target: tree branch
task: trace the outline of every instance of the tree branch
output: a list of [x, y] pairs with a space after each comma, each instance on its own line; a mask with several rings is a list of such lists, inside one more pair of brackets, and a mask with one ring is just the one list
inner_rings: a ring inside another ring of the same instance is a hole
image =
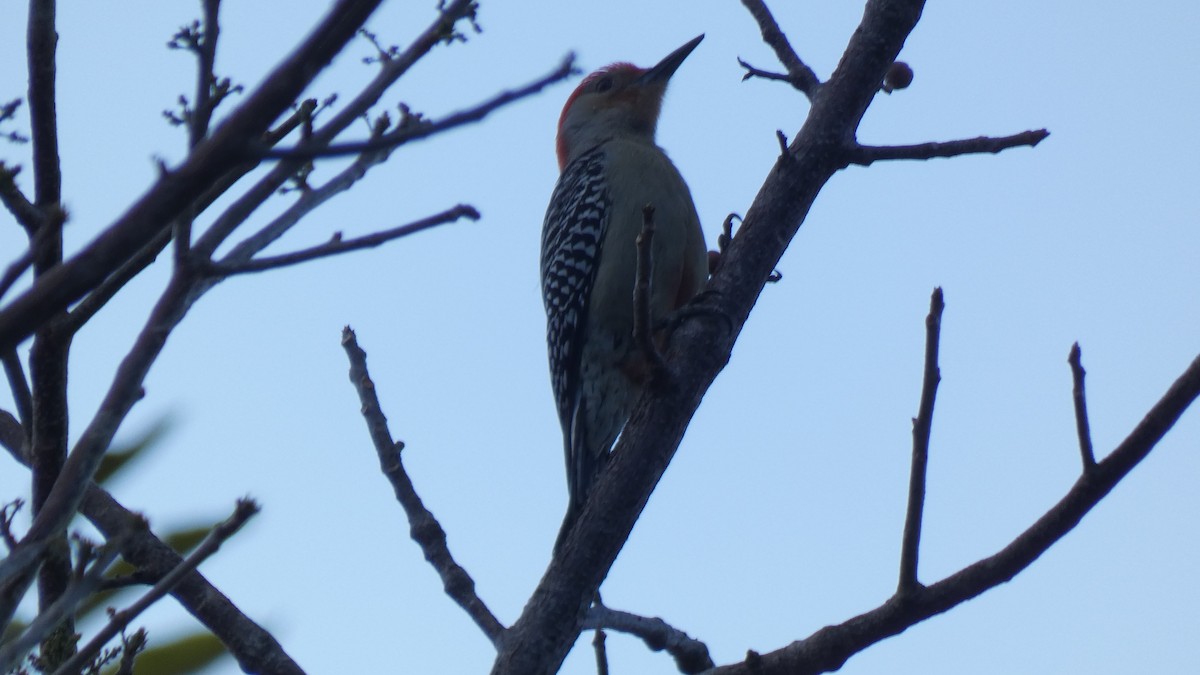
[[918, 558], [926, 480], [926, 471], [933, 414], [937, 388], [941, 378], [938, 364], [941, 318], [944, 308], [943, 292], [939, 286], [932, 294], [929, 314], [926, 319], [926, 343], [923, 384], [918, 414], [913, 420], [913, 445], [906, 518], [903, 532], [899, 579], [897, 593], [902, 595], [918, 588]]
[[32, 395], [18, 354], [15, 349], [7, 351], [0, 355], [16, 408], [17, 413], [23, 426], [31, 424], [32, 418]]
[[739, 63], [748, 70], [743, 80], [753, 76], [764, 77], [768, 79], [788, 81], [811, 100], [821, 85], [819, 78], [801, 59], [792, 47], [768, 8], [762, 0], [742, 0], [742, 4], [746, 7], [759, 26], [764, 42], [774, 50], [776, 56], [787, 71], [787, 75], [780, 75], [754, 69], [739, 58]]
[[[248, 617], [198, 571], [191, 571], [170, 592], [177, 601], [209, 630], [221, 640], [244, 672], [286, 675], [303, 675], [304, 671], [294, 662], [271, 634]], [[122, 557], [137, 568], [140, 575], [159, 580], [183, 564], [183, 558], [148, 529], [142, 528], [135, 530], [121, 550]], [[141, 519], [117, 502], [108, 492], [93, 483], [89, 487], [80, 511], [109, 539], [125, 528], [130, 519]]]
[[337, 234], [327, 243], [287, 254], [255, 259], [242, 263], [213, 263], [204, 272], [223, 277], [240, 274], [264, 271], [297, 264], [308, 261], [363, 249], [376, 247], [384, 243], [443, 224], [453, 222], [465, 217], [471, 220], [477, 220], [481, 217], [473, 207], [466, 205], [459, 205], [445, 211], [411, 223], [360, 237], [344, 240]]
[[1046, 129], [1027, 131], [1005, 137], [988, 137], [982, 136], [970, 139], [896, 146], [877, 146], [853, 145], [846, 150], [846, 161], [853, 165], [868, 166], [877, 161], [892, 160], [926, 160], [934, 158], [946, 158], [969, 154], [991, 153], [995, 154], [1007, 149], [1024, 146], [1034, 147], [1050, 134]]
[[44, 214], [24, 195], [16, 184], [15, 178], [20, 172], [20, 166], [9, 168], [0, 161], [0, 201], [26, 231], [31, 236], [36, 233], [45, 219]]
[[47, 274], [0, 312], [0, 351], [15, 347], [48, 318], [94, 288], [183, 213], [197, 194], [204, 191], [234, 166], [245, 160], [246, 147], [267, 129], [354, 35], [382, 0], [339, 0], [299, 47], [282, 62], [266, 79], [180, 166], [163, 177], [128, 210], [74, 257]]
[[27, 40], [27, 59], [29, 83], [28, 98], [32, 139], [35, 204], [42, 210], [61, 201], [61, 170], [58, 147], [56, 97], [56, 51], [58, 36], [56, 29], [56, 0], [32, 0], [29, 5]]
[[37, 644], [59, 629], [60, 625], [71, 617], [77, 607], [85, 598], [96, 590], [102, 582], [104, 573], [118, 555], [120, 542], [115, 540], [102, 549], [89, 567], [79, 578], [72, 581], [54, 603], [42, 609], [22, 634], [5, 643], [0, 649], [0, 672], [8, 672]]
[[[313, 130], [305, 143], [306, 147], [325, 147], [349, 126], [358, 121], [378, 102], [385, 92], [419, 60], [451, 35], [457, 22], [472, 15], [476, 0], [453, 0], [439, 9], [438, 17], [401, 53], [381, 63], [380, 71], [345, 107], [322, 126]], [[193, 252], [199, 256], [209, 256], [264, 202], [273, 195], [295, 172], [303, 162], [299, 160], [284, 160], [279, 163], [224, 212], [193, 245]]]
[[367, 426], [378, 455], [382, 472], [391, 484], [397, 500], [404, 509], [410, 524], [410, 534], [441, 578], [446, 594], [463, 608], [498, 650], [501, 646], [506, 630], [475, 592], [474, 581], [465, 570], [455, 562], [448, 548], [444, 530], [430, 511], [424, 506], [402, 464], [401, 454], [404, 444], [400, 441], [394, 441], [379, 403], [374, 384], [367, 371], [366, 354], [359, 346], [354, 332], [348, 326], [343, 330], [342, 343], [350, 362], [349, 377], [359, 396]]
[[261, 155], [266, 158], [287, 159], [308, 159], [370, 153], [386, 150], [392, 150], [410, 141], [422, 139], [453, 128], [482, 120], [489, 114], [499, 108], [540, 92], [548, 86], [579, 72], [574, 66], [575, 54], [568, 54], [553, 71], [515, 90], [506, 90], [486, 101], [470, 108], [462, 110], [436, 121], [416, 121], [369, 140], [320, 147], [310, 144], [288, 149], [261, 149]]
[[252, 517], [259, 511], [259, 506], [251, 499], [239, 499], [233, 515], [215, 526], [193, 552], [170, 572], [160, 578], [154, 586], [126, 609], [111, 614], [109, 622], [83, 647], [69, 660], [54, 671], [54, 675], [70, 675], [77, 672], [139, 615], [168, 593], [205, 560], [212, 555]]
[[583, 629], [611, 629], [638, 637], [653, 651], [667, 651], [675, 661], [680, 672], [687, 674], [699, 673], [715, 667], [707, 647], [703, 642], [691, 637], [684, 632], [668, 624], [661, 618], [651, 618], [609, 608], [597, 603], [590, 608], [583, 622]]
[[[72, 309], [64, 323], [65, 329], [76, 332], [113, 298], [131, 280], [152, 263], [172, 239], [172, 231], [162, 230], [150, 242], [116, 270]], [[256, 159], [243, 163], [225, 174], [189, 206], [189, 215], [194, 216], [203, 212], [245, 175], [259, 166], [260, 160]], [[275, 144], [294, 131], [315, 108], [316, 102], [310, 99], [303, 102], [294, 113], [265, 135], [264, 143]]]
[[1081, 362], [1081, 350], [1077, 341], [1071, 349], [1068, 360], [1072, 371], [1073, 379], [1073, 402], [1082, 463], [1082, 469], [1085, 474], [1093, 470], [1096, 464], [1090, 432], [1087, 409], [1084, 380], [1086, 374]]
[[1032, 525], [996, 554], [973, 564], [937, 583], [905, 595], [896, 595], [878, 608], [837, 625], [823, 628], [808, 638], [761, 657], [752, 665], [746, 662], [714, 669], [713, 675], [763, 675], [775, 673], [798, 674], [828, 672], [839, 669], [850, 656], [925, 619], [948, 610], [1014, 577], [1077, 525], [1155, 446], [1200, 395], [1200, 359], [1199, 355], [1174, 383], [1137, 426], [1108, 457], [1097, 463], [1095, 469], [1081, 476], [1063, 498]]

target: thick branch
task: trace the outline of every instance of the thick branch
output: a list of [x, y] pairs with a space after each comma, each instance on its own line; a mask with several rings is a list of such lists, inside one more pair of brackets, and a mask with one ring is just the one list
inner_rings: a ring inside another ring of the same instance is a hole
[[410, 524], [410, 534], [441, 578], [446, 593], [466, 611], [498, 650], [506, 630], [475, 592], [474, 581], [465, 570], [455, 562], [448, 548], [444, 531], [432, 513], [424, 506], [403, 466], [401, 458], [402, 442], [394, 441], [379, 403], [375, 388], [366, 367], [366, 353], [358, 346], [354, 332], [347, 326], [343, 331], [342, 344], [350, 361], [350, 380], [358, 393], [369, 432], [379, 458], [381, 469], [391, 484], [397, 500], [404, 509]]
[[787, 71], [787, 75], [783, 76], [754, 69], [739, 58], [739, 63], [747, 69], [747, 77], [755, 76], [786, 80], [811, 99], [821, 84], [815, 73], [801, 59], [792, 47], [768, 8], [762, 0], [742, 0], [743, 4], [758, 23], [764, 42], [773, 49], [778, 59]]
[[482, 103], [467, 109], [456, 112], [436, 121], [416, 121], [375, 138], [364, 141], [332, 145], [321, 147], [310, 144], [292, 149], [263, 149], [262, 156], [270, 158], [295, 159], [310, 159], [320, 157], [331, 157], [369, 153], [394, 149], [410, 141], [422, 139], [453, 128], [482, 120], [489, 114], [499, 108], [540, 92], [549, 85], [559, 82], [578, 72], [574, 65], [574, 55], [569, 53], [553, 71], [515, 90], [507, 90]]
[[246, 147], [267, 129], [354, 35], [378, 5], [381, 0], [339, 0], [303, 43], [277, 67], [255, 91], [176, 169], [161, 179], [124, 214], [74, 257], [43, 277], [0, 312], [0, 350], [15, 347], [43, 322], [95, 287], [181, 215], [194, 199], [235, 165], [244, 160]]
[[931, 142], [913, 145], [891, 146], [876, 146], [854, 145], [846, 150], [846, 161], [851, 164], [867, 166], [877, 161], [890, 160], [922, 160], [953, 157], [967, 154], [996, 153], [1012, 148], [1024, 146], [1034, 147], [1050, 135], [1046, 129], [1027, 131], [1004, 137], [981, 137], [944, 142]]
[[453, 222], [465, 217], [471, 220], [477, 220], [481, 217], [473, 207], [466, 205], [459, 205], [445, 211], [405, 225], [351, 239], [341, 239], [340, 233], [327, 243], [287, 254], [255, 259], [242, 263], [215, 263], [206, 271], [219, 276], [227, 276], [246, 273], [265, 271], [293, 265], [312, 260], [378, 246], [384, 243], [440, 225]]
[[941, 378], [938, 364], [941, 318], [944, 308], [942, 288], [936, 288], [931, 298], [930, 310], [926, 320], [926, 344], [923, 381], [918, 414], [913, 420], [913, 444], [906, 517], [902, 540], [898, 593], [903, 594], [909, 592], [918, 586], [918, 557], [925, 493], [927, 461], [936, 393]]

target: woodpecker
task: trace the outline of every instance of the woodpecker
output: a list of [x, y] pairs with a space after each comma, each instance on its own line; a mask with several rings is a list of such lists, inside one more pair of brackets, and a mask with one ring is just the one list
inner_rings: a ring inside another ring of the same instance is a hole
[[707, 250], [689, 187], [654, 138], [667, 82], [703, 38], [702, 34], [668, 55], [655, 66], [645, 69], [621, 61], [588, 75], [567, 100], [559, 119], [556, 148], [560, 174], [547, 210], [542, 231], [540, 272], [547, 323], [548, 357], [553, 391], [564, 437], [569, 504], [554, 550], [559, 548], [585, 503], [590, 489], [631, 412], [648, 373], [645, 356], [633, 338], [633, 297], [636, 273], [636, 239], [643, 226], [643, 208], [652, 205], [655, 230], [651, 248], [652, 271], [649, 303], [651, 316], [661, 320], [685, 304], [702, 289], [708, 274]]

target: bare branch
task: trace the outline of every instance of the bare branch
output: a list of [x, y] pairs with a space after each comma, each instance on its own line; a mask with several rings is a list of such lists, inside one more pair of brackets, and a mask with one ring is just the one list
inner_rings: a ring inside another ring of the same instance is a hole
[[757, 78], [777, 81], [792, 82], [790, 76], [784, 73], [780, 73], [758, 69], [750, 64], [740, 57], [737, 60], [739, 65], [743, 67], [747, 72], [742, 76], [742, 82], [757, 77]]
[[548, 86], [580, 72], [574, 66], [575, 54], [568, 54], [554, 71], [515, 90], [507, 90], [480, 104], [454, 113], [436, 121], [420, 120], [408, 125], [403, 125], [394, 130], [379, 137], [363, 141], [318, 147], [310, 144], [290, 149], [262, 149], [262, 157], [282, 159], [308, 159], [370, 153], [386, 150], [390, 151], [410, 141], [422, 139], [453, 128], [482, 120], [489, 114], [499, 108], [538, 93]]
[[432, 513], [424, 506], [402, 464], [401, 453], [403, 442], [394, 441], [379, 403], [374, 384], [367, 371], [366, 354], [359, 346], [354, 332], [347, 326], [343, 331], [342, 343], [350, 362], [349, 378], [358, 393], [369, 432], [376, 449], [382, 470], [392, 486], [397, 500], [404, 509], [410, 524], [410, 534], [441, 578], [446, 593], [467, 612], [491, 642], [499, 649], [506, 630], [475, 592], [473, 580], [465, 570], [455, 562], [448, 548], [444, 531]]
[[918, 587], [918, 559], [926, 481], [926, 471], [933, 414], [937, 388], [941, 378], [938, 364], [941, 318], [945, 306], [941, 287], [933, 290], [929, 313], [926, 319], [926, 344], [923, 383], [918, 414], [913, 420], [913, 444], [906, 517], [902, 540], [899, 581], [897, 593], [902, 595], [910, 592]]
[[758, 23], [764, 42], [773, 49], [778, 59], [787, 71], [786, 77], [755, 70], [739, 58], [739, 63], [748, 70], [747, 74], [743, 79], [753, 76], [789, 81], [794, 87], [812, 99], [821, 85], [819, 78], [800, 58], [793, 48], [771, 13], [762, 0], [742, 0], [743, 4]]
[[29, 91], [28, 95], [33, 153], [33, 163], [35, 204], [41, 208], [58, 204], [61, 199], [61, 170], [58, 147], [56, 96], [56, 51], [58, 36], [56, 29], [56, 0], [33, 0], [29, 5], [27, 38]]
[[473, 207], [466, 205], [459, 205], [445, 211], [402, 226], [351, 239], [343, 240], [339, 232], [327, 243], [287, 254], [250, 260], [244, 263], [213, 263], [205, 272], [224, 277], [239, 274], [264, 271], [358, 250], [376, 247], [384, 243], [439, 225], [453, 222], [465, 217], [471, 220], [477, 220], [481, 217]]
[[1082, 463], [1082, 470], [1086, 474], [1095, 468], [1096, 462], [1094, 455], [1087, 410], [1084, 380], [1086, 372], [1081, 364], [1081, 350], [1077, 341], [1071, 349], [1068, 360], [1072, 371], [1073, 379], [1073, 402]]
[[1118, 447], [1092, 470], [1082, 475], [1064, 497], [1032, 525], [996, 554], [981, 560], [934, 584], [895, 596], [879, 607], [840, 624], [823, 628], [811, 636], [774, 652], [762, 655], [752, 664], [745, 662], [715, 669], [713, 675], [741, 675], [777, 673], [816, 673], [837, 670], [854, 654], [923, 620], [946, 611], [1013, 578], [1076, 526], [1155, 446], [1200, 395], [1200, 359], [1199, 355]]
[[[73, 332], [77, 331], [114, 297], [125, 285], [153, 262], [171, 240], [172, 232], [164, 229], [131, 258], [116, 270], [72, 309], [64, 323], [64, 329]], [[220, 178], [189, 207], [189, 213], [193, 216], [203, 212], [239, 180], [259, 165], [260, 160], [252, 160], [236, 167]], [[265, 135], [264, 142], [268, 144], [277, 143], [295, 130], [316, 106], [315, 100], [310, 99], [303, 102], [294, 113]]]
[[16, 408], [21, 424], [26, 426], [30, 424], [32, 419], [32, 394], [19, 356], [15, 349], [7, 351], [0, 355]]
[[984, 137], [944, 142], [932, 142], [912, 145], [892, 146], [876, 146], [854, 145], [846, 150], [846, 161], [850, 164], [868, 166], [876, 161], [891, 160], [922, 160], [953, 157], [967, 154], [996, 153], [1012, 148], [1024, 146], [1034, 147], [1050, 134], [1046, 129], [1027, 131], [1004, 137]]
[[15, 178], [20, 172], [20, 166], [9, 168], [0, 161], [0, 200], [23, 228], [31, 235], [39, 229], [45, 218], [40, 209], [33, 204], [21, 191], [15, 182]]
[[231, 517], [215, 526], [193, 552], [169, 573], [165, 575], [146, 593], [126, 609], [113, 613], [109, 621], [85, 646], [81, 647], [71, 659], [64, 663], [55, 671], [55, 675], [68, 675], [77, 672], [101, 650], [108, 641], [115, 637], [139, 615], [167, 594], [201, 563], [216, 552], [224, 542], [234, 535], [247, 521], [259, 511], [258, 505], [251, 499], [240, 499]]
[[[325, 147], [350, 125], [356, 122], [374, 106], [386, 91], [420, 59], [454, 33], [456, 22], [473, 16], [476, 0], [453, 0], [440, 8], [438, 17], [400, 54], [381, 64], [380, 72], [345, 107], [322, 126], [307, 133], [305, 147]], [[196, 256], [209, 256], [260, 206], [291, 178], [302, 164], [303, 160], [283, 160], [228, 208], [192, 246]], [[245, 261], [257, 253], [260, 249], [251, 251], [235, 260], [226, 257], [226, 262]], [[374, 164], [363, 164], [368, 167]]]
[[[271, 634], [249, 618], [199, 572], [194, 570], [171, 590], [173, 597], [190, 613], [221, 640], [244, 672], [290, 675], [303, 675], [304, 671], [292, 660]], [[183, 564], [183, 558], [146, 528], [135, 529], [121, 551], [122, 557], [138, 568], [138, 576], [158, 580]], [[92, 483], [81, 506], [81, 512], [108, 538], [125, 529], [129, 520], [141, 518], [126, 509], [102, 488]]]
[[583, 629], [600, 629], [605, 628], [633, 635], [643, 640], [652, 651], [666, 651], [673, 657], [680, 672], [688, 674], [699, 673], [713, 668], [714, 664], [704, 643], [691, 637], [684, 632], [668, 624], [662, 619], [645, 617], [595, 604], [589, 610], [583, 622]]
[[33, 264], [33, 253], [32, 249], [27, 249], [7, 267], [4, 274], [0, 279], [0, 298], [2, 298], [12, 286]]
[[233, 167], [245, 160], [246, 147], [267, 129], [341, 49], [379, 4], [381, 0], [338, 0], [305, 41], [277, 67], [255, 91], [176, 169], [160, 180], [125, 213], [71, 259], [49, 272], [0, 312], [0, 351], [14, 347], [47, 319], [94, 288], [183, 213], [198, 193], [204, 191]]
[[62, 622], [72, 616], [77, 606], [101, 584], [104, 573], [119, 554], [120, 540], [111, 542], [100, 550], [96, 558], [81, 577], [72, 581], [61, 595], [50, 606], [43, 608], [22, 634], [5, 643], [0, 649], [0, 672], [8, 672], [25, 654], [59, 627]]

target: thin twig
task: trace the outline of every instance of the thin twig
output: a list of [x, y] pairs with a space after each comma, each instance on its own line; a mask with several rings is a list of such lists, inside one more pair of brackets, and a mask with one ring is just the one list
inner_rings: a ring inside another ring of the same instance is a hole
[[[474, 15], [476, 0], [453, 0], [440, 8], [437, 18], [421, 32], [403, 52], [381, 64], [379, 72], [349, 103], [322, 126], [311, 130], [305, 136], [305, 147], [325, 147], [349, 126], [359, 121], [409, 69], [452, 33], [457, 22]], [[195, 255], [210, 257], [241, 224], [295, 174], [296, 170], [303, 164], [303, 160], [285, 160], [280, 162], [232, 204], [221, 215], [192, 246]], [[247, 260], [259, 251], [255, 250], [240, 259]]]
[[942, 142], [931, 142], [911, 145], [883, 146], [853, 145], [845, 150], [845, 159], [849, 164], [868, 166], [876, 161], [893, 160], [925, 160], [935, 158], [948, 158], [967, 154], [996, 153], [1009, 149], [1023, 146], [1034, 147], [1050, 135], [1046, 129], [1027, 131], [1003, 137], [989, 137], [981, 136], [976, 138]]
[[466, 124], [479, 121], [498, 108], [535, 94], [547, 87], [579, 72], [575, 67], [575, 57], [572, 53], [567, 55], [555, 69], [546, 75], [514, 90], [507, 90], [482, 103], [467, 109], [456, 112], [436, 121], [423, 121], [401, 126], [393, 131], [365, 141], [330, 145], [323, 147], [309, 145], [287, 149], [263, 149], [261, 155], [266, 158], [287, 159], [308, 159], [370, 153], [386, 150], [390, 151], [405, 143], [427, 137]]
[[21, 362], [16, 349], [6, 351], [0, 355], [16, 408], [17, 415], [23, 425], [28, 429], [32, 419], [32, 394]]
[[926, 483], [926, 473], [932, 422], [937, 389], [941, 379], [938, 361], [941, 321], [944, 305], [943, 293], [940, 287], [934, 289], [931, 298], [930, 309], [926, 319], [926, 341], [923, 382], [918, 414], [913, 420], [913, 431], [912, 455], [906, 516], [902, 539], [898, 593], [904, 595], [919, 587], [918, 574], [918, 561]]
[[[203, 625], [221, 640], [244, 672], [290, 675], [303, 675], [304, 671], [295, 663], [271, 634], [247, 616], [198, 571], [193, 571], [170, 591], [174, 598]], [[160, 579], [182, 564], [184, 558], [147, 528], [136, 528], [121, 552], [123, 558], [136, 567], [138, 576], [156, 580]], [[120, 504], [104, 489], [92, 482], [79, 510], [108, 538], [125, 529], [131, 520], [141, 518]]]
[[0, 202], [5, 206], [27, 233], [31, 235], [38, 231], [45, 219], [44, 214], [25, 195], [16, 184], [15, 178], [20, 171], [20, 166], [9, 168], [0, 161]]
[[595, 656], [597, 675], [609, 675], [609, 670], [606, 646], [606, 632], [601, 628], [596, 628], [592, 643]]
[[33, 264], [33, 252], [31, 248], [25, 250], [22, 254], [7, 267], [4, 274], [0, 279], [0, 298], [2, 298], [15, 283]]
[[790, 76], [784, 73], [779, 73], [771, 71], [766, 71], [753, 66], [739, 56], [737, 59], [739, 65], [743, 67], [747, 72], [743, 74], [742, 81], [745, 81], [755, 77], [769, 80], [791, 82]]
[[[152, 263], [172, 239], [172, 232], [165, 230], [157, 235], [138, 252], [78, 303], [70, 312], [64, 324], [64, 330], [77, 331], [113, 298], [131, 280]], [[259, 165], [260, 160], [252, 160], [236, 167], [220, 178], [191, 205], [189, 212], [193, 216], [202, 213], [239, 180]], [[297, 128], [316, 105], [315, 100], [309, 99], [298, 106], [296, 111], [264, 136], [263, 142], [270, 145], [277, 143]]]
[[653, 266], [652, 246], [655, 230], [654, 216], [655, 208], [653, 204], [645, 204], [642, 210], [643, 221], [641, 230], [636, 238], [636, 272], [633, 296], [633, 339], [647, 361], [651, 377], [657, 377], [665, 373], [666, 367], [663, 358], [654, 342], [652, 330], [653, 322], [651, 302]]
[[76, 672], [127, 626], [140, 614], [166, 595], [191, 572], [212, 555], [252, 517], [259, 511], [259, 506], [252, 499], [240, 499], [237, 503], [234, 513], [226, 520], [216, 525], [190, 555], [179, 565], [161, 579], [134, 603], [125, 609], [111, 614], [109, 622], [84, 646], [79, 649], [73, 657], [54, 671], [54, 675], [69, 675]]
[[1072, 371], [1073, 381], [1073, 398], [1075, 417], [1083, 470], [1084, 474], [1091, 472], [1096, 466], [1086, 402], [1084, 381], [1086, 372], [1081, 364], [1081, 350], [1077, 341], [1070, 351], [1068, 360]]
[[1198, 355], [1126, 438], [1088, 474], [1081, 476], [1063, 498], [999, 552], [976, 562], [938, 582], [892, 598], [879, 607], [839, 624], [825, 627], [810, 636], [771, 653], [759, 656], [757, 665], [745, 662], [715, 669], [713, 675], [749, 675], [760, 672], [816, 673], [836, 671], [853, 655], [920, 622], [950, 609], [1012, 579], [1075, 527], [1135, 467], [1145, 458], [1185, 411], [1200, 395], [1200, 359]]
[[453, 558], [447, 545], [445, 532], [432, 513], [424, 506], [403, 466], [401, 456], [402, 442], [394, 441], [379, 403], [374, 383], [367, 370], [366, 353], [359, 347], [354, 331], [347, 327], [343, 330], [342, 343], [350, 362], [349, 377], [359, 396], [367, 426], [378, 455], [382, 471], [391, 484], [397, 500], [404, 509], [410, 523], [410, 534], [441, 578], [446, 594], [463, 608], [493, 644], [499, 649], [505, 629], [475, 592], [473, 579]]
[[715, 667], [705, 643], [691, 637], [686, 633], [670, 625], [660, 618], [649, 618], [595, 604], [589, 610], [583, 624], [583, 629], [600, 629], [605, 628], [636, 636], [644, 641], [648, 648], [655, 651], [665, 650], [673, 657], [680, 672], [687, 674], [699, 673]]
[[[821, 83], [815, 72], [804, 63], [795, 51], [764, 2], [760, 0], [742, 0], [743, 4], [748, 10], [759, 26], [764, 42], [774, 50], [776, 56], [789, 74], [784, 78], [770, 78], [773, 79], [785, 79], [811, 99], [815, 94]], [[747, 65], [739, 59], [740, 64]]]
[[246, 160], [247, 148], [279, 117], [344, 46], [378, 6], [382, 0], [336, 0], [306, 39], [275, 68], [257, 89], [244, 100], [182, 164], [161, 179], [73, 257], [39, 279], [33, 286], [0, 310], [0, 350], [15, 347], [48, 319], [92, 290], [166, 228], [188, 208], [195, 198], [231, 169]]
[[82, 576], [72, 581], [52, 605], [42, 610], [21, 635], [5, 643], [0, 650], [0, 672], [6, 673], [28, 652], [59, 626], [62, 622], [73, 614], [78, 605], [102, 583], [104, 573], [118, 555], [120, 546], [124, 538], [112, 541], [100, 550], [95, 559]]
[[375, 247], [387, 242], [439, 225], [453, 222], [465, 217], [471, 220], [477, 220], [481, 217], [473, 207], [466, 205], [459, 205], [445, 211], [402, 226], [351, 239], [341, 239], [340, 234], [335, 236], [327, 243], [287, 254], [250, 260], [244, 263], [214, 263], [205, 271], [218, 276], [225, 276], [269, 270], [348, 252]]

